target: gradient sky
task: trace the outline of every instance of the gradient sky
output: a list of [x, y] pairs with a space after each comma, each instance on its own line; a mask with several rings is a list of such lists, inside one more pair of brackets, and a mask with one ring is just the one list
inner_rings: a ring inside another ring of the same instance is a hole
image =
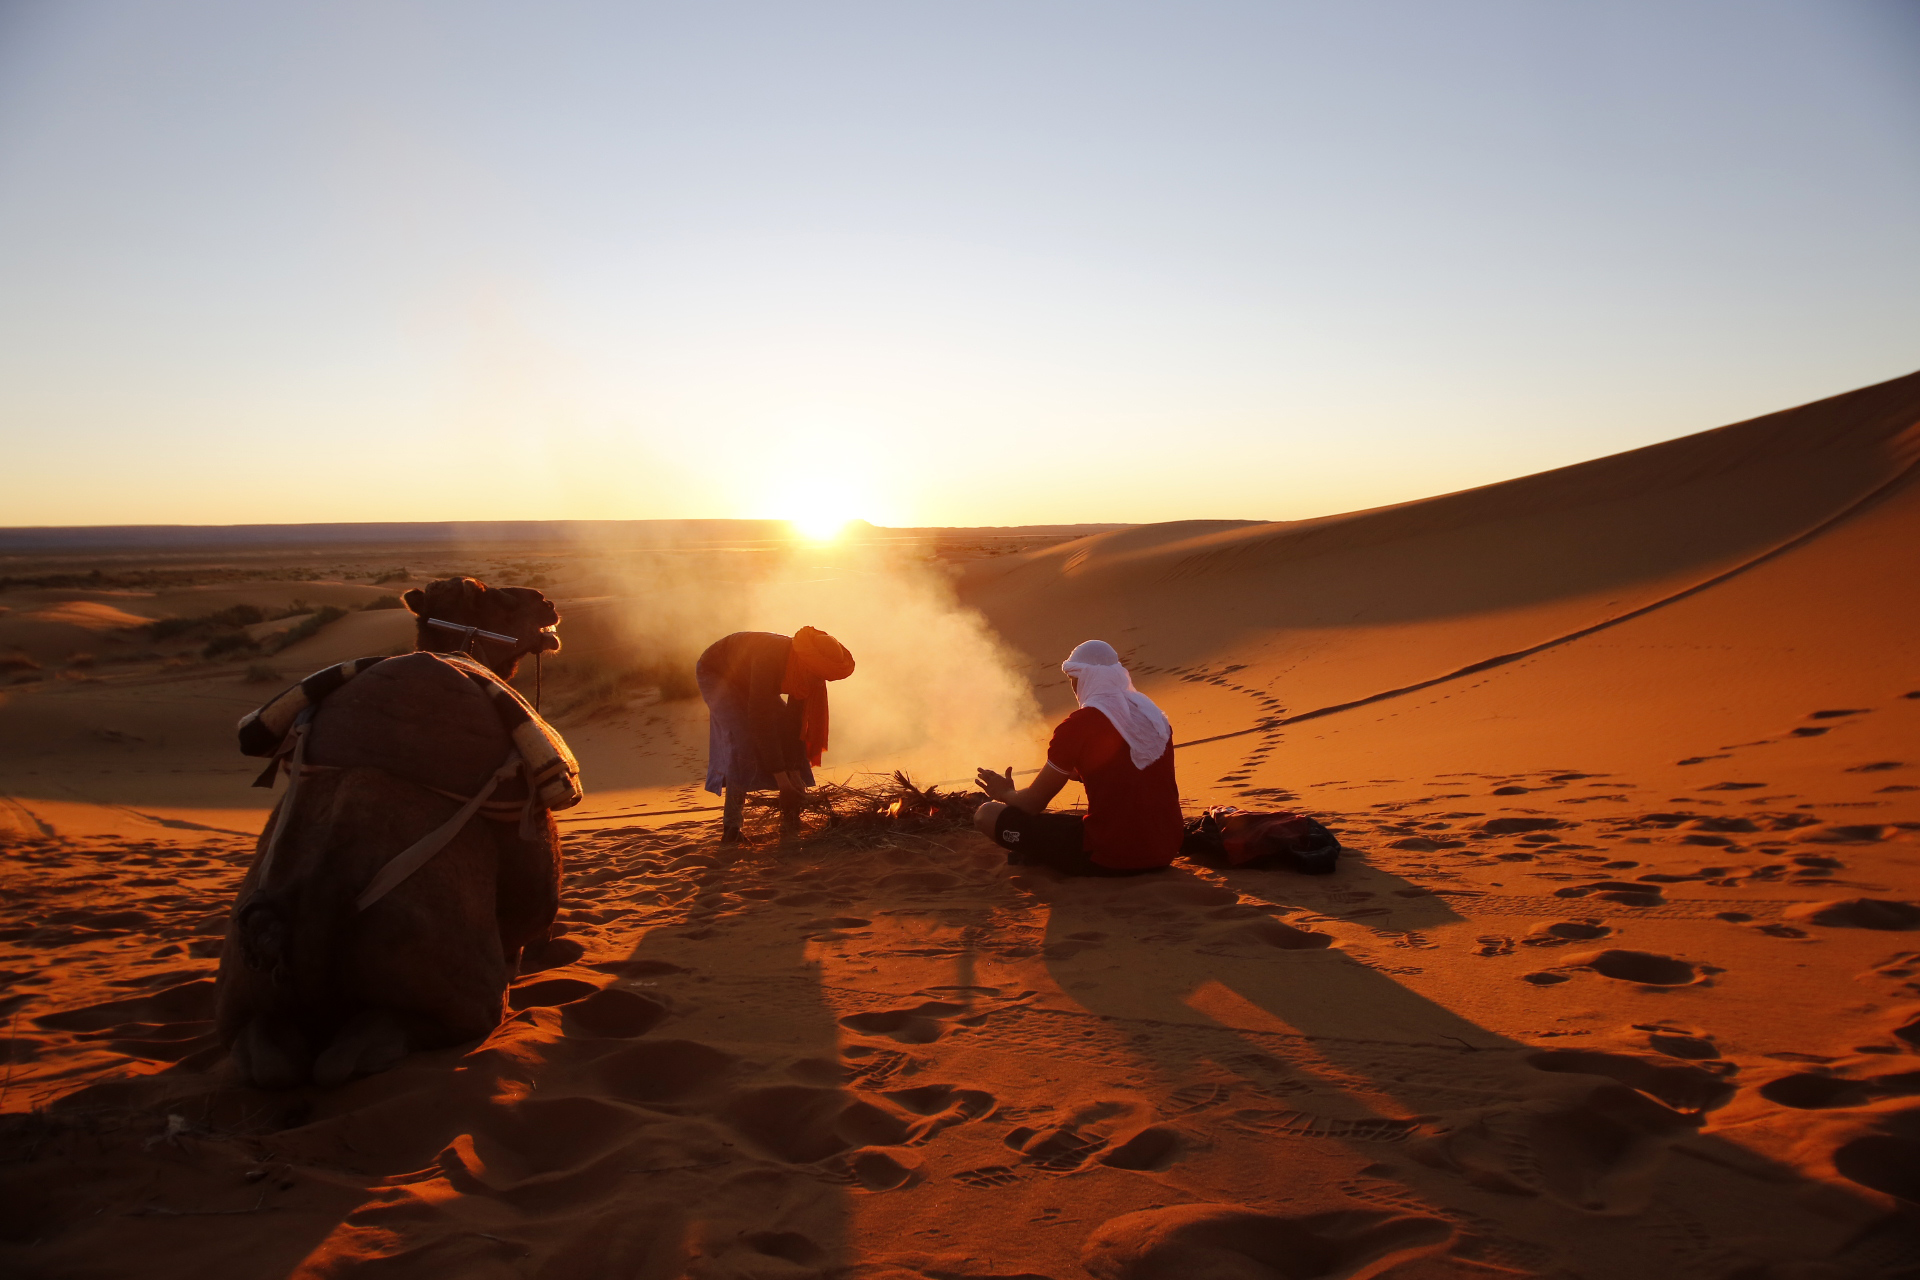
[[895, 525], [1304, 517], [1444, 492], [1619, 451], [1830, 395], [1920, 368], [1920, 7], [1902, 0], [1327, 0], [1307, 3], [709, 0], [680, 4], [362, 0], [0, 0], [0, 525], [799, 515], [825, 508]]

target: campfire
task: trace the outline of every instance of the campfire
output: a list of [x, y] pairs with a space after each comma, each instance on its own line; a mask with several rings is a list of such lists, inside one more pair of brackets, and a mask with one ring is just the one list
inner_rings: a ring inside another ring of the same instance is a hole
[[[987, 797], [977, 790], [947, 791], [918, 785], [902, 770], [888, 775], [870, 775], [872, 782], [824, 783], [810, 789], [800, 809], [802, 827], [800, 838], [811, 843], [826, 839], [861, 846], [882, 843], [889, 835], [948, 832], [970, 828], [974, 811]], [[747, 832], [751, 838], [778, 834], [780, 797], [759, 792], [749, 797]]]

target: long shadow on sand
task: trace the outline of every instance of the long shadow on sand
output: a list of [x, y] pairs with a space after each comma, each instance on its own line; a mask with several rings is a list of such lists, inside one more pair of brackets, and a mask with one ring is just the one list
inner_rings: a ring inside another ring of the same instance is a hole
[[1166, 1130], [1197, 1132], [1207, 1144], [1254, 1143], [1254, 1165], [1300, 1166], [1310, 1148], [1343, 1147], [1355, 1157], [1341, 1190], [1401, 1211], [1417, 1207], [1452, 1218], [1477, 1263], [1529, 1270], [1556, 1262], [1591, 1274], [1766, 1276], [1774, 1259], [1818, 1259], [1877, 1275], [1892, 1260], [1920, 1261], [1920, 1238], [1881, 1202], [1845, 1192], [1699, 1129], [1735, 1094], [1734, 1065], [1637, 1052], [1543, 1049], [1504, 1037], [1405, 985], [1432, 944], [1422, 931], [1462, 920], [1439, 896], [1354, 859], [1328, 879], [1238, 871], [1210, 878], [1183, 869], [1122, 881], [1061, 880], [1046, 872], [1019, 874], [1016, 882], [1049, 904], [1044, 949], [1054, 981], [1088, 1012], [1110, 1023], [1186, 1114]]

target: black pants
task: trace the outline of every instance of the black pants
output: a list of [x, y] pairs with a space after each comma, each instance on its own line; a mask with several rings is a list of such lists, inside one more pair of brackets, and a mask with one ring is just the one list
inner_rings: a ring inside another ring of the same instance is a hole
[[1069, 876], [1116, 877], [1142, 874], [1164, 868], [1120, 869], [1110, 868], [1093, 861], [1083, 848], [1084, 821], [1075, 815], [1045, 813], [1031, 814], [1008, 803], [995, 819], [994, 840], [1008, 851], [1008, 865], [1043, 865]]

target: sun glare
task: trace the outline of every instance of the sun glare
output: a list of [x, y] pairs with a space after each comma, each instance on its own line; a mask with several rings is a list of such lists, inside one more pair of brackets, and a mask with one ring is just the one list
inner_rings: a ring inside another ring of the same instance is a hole
[[888, 522], [890, 487], [858, 448], [842, 447], [775, 458], [764, 468], [756, 514], [785, 520], [793, 538], [818, 545], [843, 541], [850, 529], [869, 521]]
[[852, 521], [852, 517], [840, 512], [822, 511], [793, 518], [789, 522], [797, 533], [804, 539], [815, 542], [828, 542], [836, 540]]

